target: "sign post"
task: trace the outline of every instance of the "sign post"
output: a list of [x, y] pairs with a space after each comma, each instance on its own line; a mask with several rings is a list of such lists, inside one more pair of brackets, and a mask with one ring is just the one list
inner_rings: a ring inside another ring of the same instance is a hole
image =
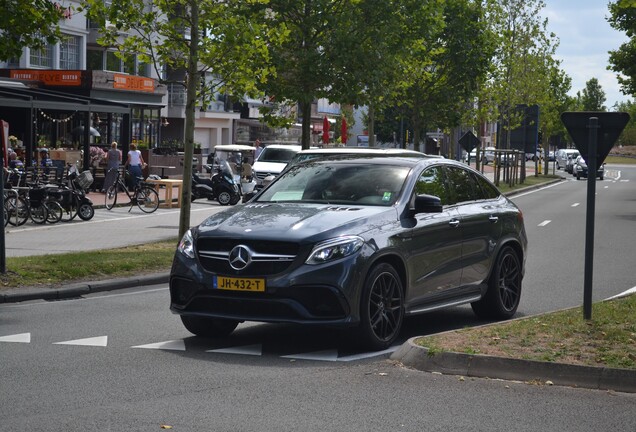
[[[468, 155], [467, 159], [468, 161], [468, 165], [470, 165], [470, 154], [474, 148], [480, 144], [480, 140], [474, 135], [472, 131], [468, 131], [459, 139], [459, 143], [464, 150], [467, 151]], [[476, 168], [479, 169], [477, 162], [479, 159], [479, 153], [476, 156]]]
[[629, 120], [630, 116], [626, 113], [610, 112], [566, 112], [561, 115], [562, 121], [568, 131], [581, 155], [588, 165], [587, 184], [586, 234], [585, 249], [584, 292], [584, 302], [583, 307], [584, 319], [590, 320], [592, 316], [593, 266], [595, 219], [595, 209], [596, 175], [612, 147]]

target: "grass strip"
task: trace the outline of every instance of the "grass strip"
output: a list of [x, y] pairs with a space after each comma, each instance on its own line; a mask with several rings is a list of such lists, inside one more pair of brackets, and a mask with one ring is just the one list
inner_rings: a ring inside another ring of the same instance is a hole
[[122, 277], [137, 274], [143, 274], [169, 270], [173, 259], [177, 243], [175, 238], [174, 240], [151, 243], [114, 249], [23, 257], [13, 257], [7, 258], [6, 263], [7, 272], [0, 275], [0, 289], [47, 285], [53, 286], [70, 281], [98, 280], [110, 277]]
[[444, 351], [472, 354], [480, 354], [522, 359], [614, 368], [636, 369], [636, 323], [633, 319], [636, 315], [636, 294], [625, 297], [601, 302], [593, 304], [591, 320], [584, 320], [581, 307], [474, 328], [468, 328], [442, 334], [417, 339], [417, 344], [428, 348], [432, 353]]

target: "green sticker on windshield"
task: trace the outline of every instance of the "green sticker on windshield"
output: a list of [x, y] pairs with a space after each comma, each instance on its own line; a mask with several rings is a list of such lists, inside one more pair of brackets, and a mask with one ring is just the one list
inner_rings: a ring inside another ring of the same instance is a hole
[[382, 200], [385, 201], [390, 201], [392, 193], [390, 192], [384, 192], [384, 194]]

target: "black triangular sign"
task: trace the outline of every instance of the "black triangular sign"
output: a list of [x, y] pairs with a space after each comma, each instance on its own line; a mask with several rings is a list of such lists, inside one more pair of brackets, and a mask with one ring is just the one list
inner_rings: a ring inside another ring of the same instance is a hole
[[629, 113], [619, 112], [565, 112], [561, 114], [561, 119], [573, 140], [575, 145], [585, 160], [588, 160], [589, 146], [589, 119], [595, 116], [598, 120], [597, 139], [597, 170], [599, 169], [616, 141], [627, 124], [630, 118]]
[[459, 139], [459, 143], [462, 147], [465, 150], [470, 153], [476, 146], [480, 144], [480, 140], [471, 132], [473, 131], [468, 131]]

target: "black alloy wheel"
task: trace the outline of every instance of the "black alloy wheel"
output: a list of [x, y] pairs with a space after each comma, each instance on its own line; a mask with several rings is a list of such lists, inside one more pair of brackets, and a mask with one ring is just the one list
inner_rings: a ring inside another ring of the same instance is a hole
[[371, 269], [367, 277], [362, 295], [361, 307], [360, 326], [357, 333], [364, 347], [374, 350], [381, 350], [390, 347], [399, 335], [404, 317], [404, 292], [401, 279], [395, 269], [389, 263], [380, 263]]
[[181, 315], [180, 317], [185, 328], [190, 332], [198, 336], [208, 338], [218, 338], [225, 337], [232, 333], [239, 323], [238, 321], [234, 320], [217, 318], [194, 316], [189, 316]]
[[501, 320], [511, 318], [516, 312], [520, 301], [522, 285], [522, 271], [521, 262], [517, 254], [511, 246], [505, 246], [500, 252], [498, 256], [492, 273], [488, 283], [488, 289], [484, 297], [480, 300], [471, 304], [473, 310], [477, 316], [483, 319], [488, 319]]

